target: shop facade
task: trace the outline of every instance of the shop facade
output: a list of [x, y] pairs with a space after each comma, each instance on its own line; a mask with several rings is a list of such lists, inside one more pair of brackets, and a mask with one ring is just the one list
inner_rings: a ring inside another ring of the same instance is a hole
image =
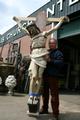
[[[53, 34], [50, 36], [53, 37], [57, 40], [58, 44], [58, 46], [62, 51], [64, 55], [64, 63], [65, 63], [64, 67], [64, 71], [60, 76], [60, 87], [63, 88], [74, 90], [76, 90], [80, 89], [80, 52], [79, 48], [80, 44], [80, 0], [50, 0], [50, 2], [49, 2], [31, 14], [30, 16], [36, 16], [39, 12], [44, 11], [46, 12], [47, 17], [54, 17], [69, 16], [70, 20], [70, 22], [68, 23], [64, 23], [62, 27], [57, 31]], [[20, 52], [21, 52], [23, 56], [29, 55], [30, 53], [30, 39], [26, 34], [26, 33], [20, 30], [16, 24], [15, 26], [2, 35], [0, 37], [0, 52], [2, 49], [2, 57], [5, 58], [10, 56], [11, 54], [10, 49], [12, 52], [12, 48], [9, 47], [13, 44], [16, 46], [16, 44], [19, 48], [19, 43], [21, 43], [20, 46], [21, 44]], [[28, 22], [26, 22], [23, 24], [28, 24]], [[51, 25], [53, 25], [52, 22]], [[3, 50], [2, 48], [3, 46]]]

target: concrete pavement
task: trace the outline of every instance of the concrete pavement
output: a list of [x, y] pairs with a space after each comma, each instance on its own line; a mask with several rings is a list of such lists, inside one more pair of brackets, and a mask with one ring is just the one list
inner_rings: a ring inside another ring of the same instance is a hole
[[[42, 115], [41, 117], [41, 114], [38, 118], [32, 117], [27, 116], [27, 102], [28, 96], [24, 94], [15, 93], [15, 95], [13, 96], [4, 95], [0, 95], [0, 120], [52, 120], [52, 116], [51, 114], [49, 115], [44, 116]], [[60, 94], [60, 120], [80, 120], [80, 95], [76, 94]], [[49, 110], [51, 113], [52, 109], [51, 111], [51, 107], [49, 104]]]

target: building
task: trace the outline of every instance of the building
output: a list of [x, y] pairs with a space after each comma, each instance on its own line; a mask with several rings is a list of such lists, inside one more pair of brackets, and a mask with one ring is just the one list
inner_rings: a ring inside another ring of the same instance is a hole
[[[80, 7], [80, 0], [50, 0], [50, 2], [49, 2], [31, 14], [30, 16], [36, 16], [38, 12], [45, 11], [47, 15], [47, 17], [54, 17], [69, 16], [70, 20], [70, 22], [68, 24], [66, 23], [63, 24], [62, 28], [55, 32], [51, 37], [54, 37], [58, 42], [58, 47], [63, 51], [64, 55], [64, 60], [65, 64], [64, 71], [66, 71], [62, 74], [61, 75], [60, 86], [64, 88], [68, 88], [72, 90], [75, 89], [80, 89], [80, 54], [80, 48], [79, 50], [80, 42]], [[26, 34], [26, 33], [20, 30], [16, 24], [15, 26], [2, 35], [0, 35], [0, 49], [2, 57], [5, 59], [11, 55], [12, 47], [11, 47], [14, 43], [14, 47], [13, 48], [17, 49], [16, 47], [21, 43], [20, 46], [21, 44], [20, 52], [21, 52], [23, 56], [29, 55], [30, 51], [30, 39]], [[26, 22], [22, 24], [27, 24], [27, 22]], [[52, 23], [51, 25], [53, 25]], [[19, 42], [20, 40], [21, 42]]]

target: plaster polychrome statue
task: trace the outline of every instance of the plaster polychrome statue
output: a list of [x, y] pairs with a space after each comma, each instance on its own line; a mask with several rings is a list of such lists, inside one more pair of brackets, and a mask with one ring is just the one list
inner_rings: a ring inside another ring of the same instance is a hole
[[[69, 21], [68, 17], [65, 16], [60, 18], [56, 18], [56, 21], [55, 18], [49, 19], [45, 17], [45, 16], [44, 14], [42, 18], [39, 14], [38, 17], [40, 18], [37, 22], [37, 19], [35, 17], [31, 18], [30, 19], [32, 20], [34, 21], [29, 25], [25, 27], [26, 28], [21, 27], [21, 25], [20, 21], [25, 20], [23, 21], [29, 20], [29, 19], [29, 17], [25, 18], [16, 17], [12, 18], [19, 24], [20, 28], [26, 31], [27, 33], [31, 38], [31, 48], [32, 50], [30, 55], [31, 59], [31, 62], [29, 68], [30, 84], [29, 94], [28, 105], [33, 105], [31, 104], [35, 105], [39, 104], [40, 98], [40, 91], [42, 80], [42, 75], [46, 66], [47, 61], [46, 60], [48, 57], [48, 53], [47, 49], [45, 45], [46, 45], [47, 37], [52, 33], [58, 29], [59, 29], [63, 22], [68, 21]], [[45, 22], [47, 20], [49, 20], [47, 21], [52, 20], [54, 22], [58, 21], [56, 22], [58, 22], [54, 27], [49, 29], [50, 30], [45, 31], [40, 29], [39, 26], [41, 27], [40, 24], [41, 26], [40, 22], [42, 22], [42, 23], [44, 27], [46, 26], [46, 22]], [[45, 21], [41, 21], [39, 20], [41, 19], [45, 20]], [[31, 112], [35, 111], [33, 110], [34, 111], [29, 111]], [[43, 19], [44, 18], [46, 19]]]

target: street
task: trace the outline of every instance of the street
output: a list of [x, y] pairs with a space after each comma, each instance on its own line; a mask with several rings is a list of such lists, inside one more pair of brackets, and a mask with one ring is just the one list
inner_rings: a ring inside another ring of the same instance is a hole
[[[41, 115], [38, 117], [29, 117], [27, 114], [27, 103], [28, 95], [24, 94], [15, 93], [15, 95], [14, 96], [4, 95], [0, 95], [0, 120], [52, 120], [52, 116], [51, 114], [49, 115]], [[60, 120], [80, 120], [80, 94], [60, 94]], [[51, 107], [49, 103], [49, 110], [51, 113]]]

